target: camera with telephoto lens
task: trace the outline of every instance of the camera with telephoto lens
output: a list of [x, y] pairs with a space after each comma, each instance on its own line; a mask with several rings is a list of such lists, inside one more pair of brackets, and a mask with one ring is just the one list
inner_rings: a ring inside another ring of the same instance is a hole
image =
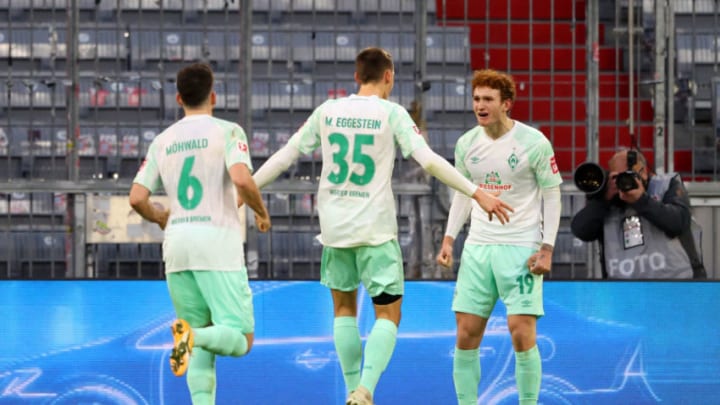
[[627, 151], [627, 165], [628, 169], [626, 171], [619, 173], [616, 177], [616, 185], [619, 190], [625, 192], [638, 188], [636, 180], [640, 178], [639, 174], [632, 169], [637, 162], [637, 152], [633, 150]]
[[[578, 166], [574, 174], [574, 181], [577, 188], [581, 191], [585, 192], [589, 198], [603, 195], [607, 185], [607, 181], [609, 176], [608, 172], [596, 163], [592, 162], [585, 162]], [[638, 188], [636, 180], [640, 178], [639, 174], [631, 169], [637, 162], [637, 152], [631, 149], [627, 154], [627, 162], [628, 170], [620, 173], [616, 176], [615, 181], [616, 187], [621, 191], [626, 192]]]
[[574, 183], [579, 190], [587, 194], [589, 198], [603, 195], [606, 188], [606, 184], [608, 176], [607, 172], [600, 166], [596, 163], [592, 162], [586, 162], [578, 166], [574, 174]]

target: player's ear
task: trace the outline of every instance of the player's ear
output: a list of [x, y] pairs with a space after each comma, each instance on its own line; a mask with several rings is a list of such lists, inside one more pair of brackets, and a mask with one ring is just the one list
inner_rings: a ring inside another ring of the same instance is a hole
[[181, 96], [179, 93], [176, 93], [176, 101], [180, 107], [183, 107], [183, 104]]
[[362, 84], [360, 80], [357, 72], [355, 72], [354, 75], [354, 79], [358, 85], [361, 85]]
[[216, 93], [213, 89], [210, 94], [210, 102], [213, 107], [216, 105]]
[[387, 69], [384, 74], [384, 77], [385, 83], [389, 83], [388, 84], [392, 82], [392, 75], [393, 71], [389, 69]]
[[511, 110], [513, 103], [514, 102], [510, 99], [506, 99], [502, 102], [503, 104], [503, 105], [505, 112], [507, 112]]

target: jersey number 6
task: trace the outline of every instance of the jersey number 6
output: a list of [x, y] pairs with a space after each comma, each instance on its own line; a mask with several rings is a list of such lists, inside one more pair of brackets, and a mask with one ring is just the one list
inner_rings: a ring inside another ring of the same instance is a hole
[[193, 167], [195, 159], [195, 156], [188, 156], [184, 161], [178, 185], [178, 201], [183, 208], [187, 210], [194, 210], [199, 204], [203, 195], [203, 188], [201, 182], [198, 178], [191, 175], [191, 171]]

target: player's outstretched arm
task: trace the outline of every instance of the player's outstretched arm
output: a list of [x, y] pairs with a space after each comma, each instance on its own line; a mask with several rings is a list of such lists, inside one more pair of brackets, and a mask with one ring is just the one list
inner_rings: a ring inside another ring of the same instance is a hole
[[299, 158], [300, 154], [299, 149], [289, 143], [273, 154], [255, 173], [252, 177], [260, 190], [276, 179], [280, 174], [284, 172]]
[[138, 183], [134, 183], [131, 188], [129, 196], [129, 202], [131, 206], [140, 216], [149, 221], [158, 224], [164, 231], [169, 215], [169, 210], [159, 210], [150, 202], [149, 198], [151, 194], [150, 190], [144, 186]]
[[497, 197], [497, 194], [486, 193], [475, 185], [454, 168], [449, 162], [434, 152], [428, 147], [422, 147], [414, 151], [411, 156], [428, 172], [450, 187], [472, 198], [477, 201], [481, 208], [487, 212], [491, 221], [495, 214], [503, 225], [509, 221], [509, 212], [514, 212], [514, 209]]
[[243, 163], [237, 163], [230, 167], [229, 172], [231, 178], [235, 186], [239, 196], [255, 213], [256, 224], [260, 232], [267, 232], [270, 228], [271, 224], [268, 211], [263, 201], [258, 187], [253, 179], [247, 166]]

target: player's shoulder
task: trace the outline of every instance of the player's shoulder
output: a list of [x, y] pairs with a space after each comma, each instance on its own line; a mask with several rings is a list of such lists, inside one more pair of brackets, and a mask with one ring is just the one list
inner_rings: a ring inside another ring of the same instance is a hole
[[159, 133], [152, 139], [151, 146], [156, 145], [160, 145], [168, 142], [173, 136], [176, 130], [178, 124], [177, 122], [167, 127]]
[[213, 124], [217, 125], [223, 129], [235, 130], [240, 129], [238, 130], [242, 130], [242, 128], [238, 123], [213, 116], [210, 116], [210, 119]]
[[382, 106], [391, 112], [395, 112], [396, 111], [404, 113], [409, 115], [409, 114], [405, 108], [400, 104], [394, 101], [377, 97], [377, 102]]
[[459, 137], [457, 142], [457, 146], [461, 147], [465, 147], [470, 145], [474, 143], [482, 134], [484, 130], [478, 125], [468, 130]]
[[331, 115], [338, 112], [338, 109], [342, 110], [344, 105], [343, 100], [346, 98], [336, 98], [332, 99], [328, 99], [324, 101], [313, 109], [313, 111], [308, 121], [328, 115]]
[[238, 138], [243, 139], [248, 138], [244, 130], [238, 123], [212, 116], [211, 119], [212, 124], [217, 126], [217, 127], [226, 138], [234, 139]]
[[522, 143], [530, 146], [541, 145], [550, 145], [550, 142], [543, 132], [536, 128], [516, 120], [515, 123], [516, 127], [514, 133], [515, 138]]

